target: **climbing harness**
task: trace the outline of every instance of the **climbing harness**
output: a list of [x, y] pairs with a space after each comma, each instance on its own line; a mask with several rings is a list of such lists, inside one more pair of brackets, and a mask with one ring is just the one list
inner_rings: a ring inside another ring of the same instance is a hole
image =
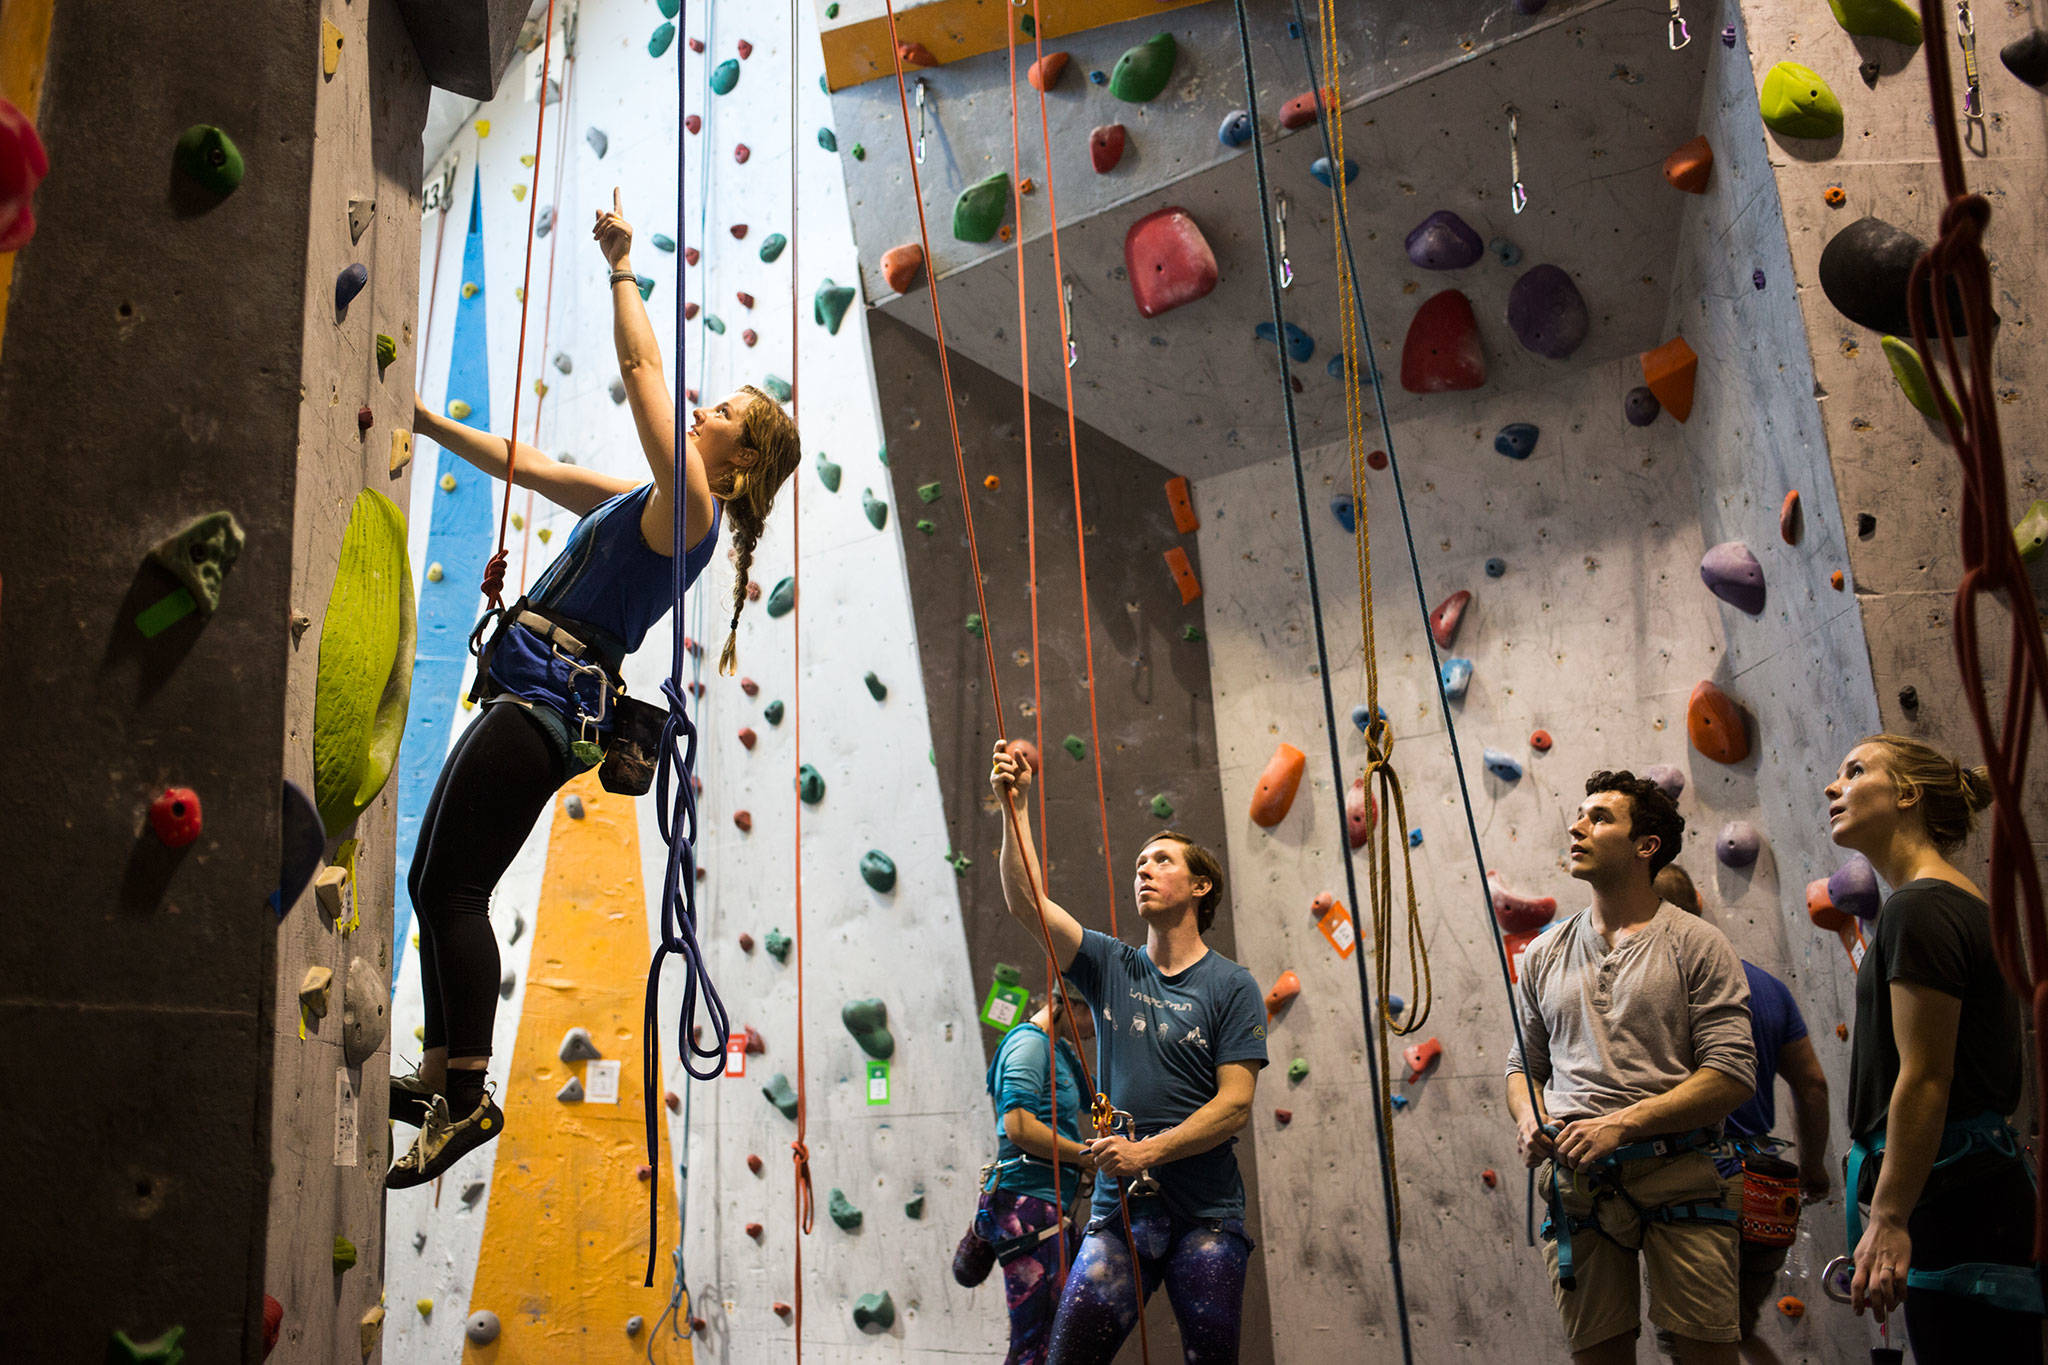
[[[1964, 474], [1959, 517], [1964, 573], [1956, 591], [1953, 615], [1959, 670], [1994, 794], [1986, 887], [1994, 944], [2006, 979], [2030, 1006], [2036, 1036], [2048, 1029], [2048, 915], [2044, 915], [2041, 876], [2021, 794], [2036, 707], [2048, 712], [2048, 645], [2031, 582], [2013, 537], [1992, 360], [1996, 331], [1989, 266], [1980, 243], [1991, 214], [1988, 199], [1968, 191], [1952, 109], [1952, 84], [1942, 5], [1924, 5], [1925, 51], [1936, 140], [1948, 199], [1935, 242], [1911, 269], [1908, 297], [1915, 346], [1924, 358], [1943, 423]], [[1998, 597], [2009, 620], [2010, 677], [2005, 680], [2003, 726], [1993, 726], [1977, 609], [1986, 595]], [[1950, 308], [1932, 309], [1933, 298], [1947, 299], [1952, 288], [1959, 295], [1971, 343], [1967, 368], [1959, 356]], [[2036, 1049], [2036, 1131], [2048, 1131], [2048, 1051]], [[2034, 1255], [2048, 1261], [2048, 1208], [2037, 1187]], [[1966, 75], [1973, 66], [1973, 38], [1966, 49]]]
[[[1564, 1210], [1558, 1192], [1555, 1158], [1552, 1162], [1551, 1206], [1539, 1234], [1556, 1245], [1559, 1285], [1567, 1291], [1575, 1289], [1574, 1242], [1579, 1233], [1593, 1230], [1624, 1251], [1640, 1251], [1642, 1238], [1630, 1247], [1606, 1228], [1599, 1215], [1602, 1200], [1617, 1197], [1636, 1215], [1643, 1236], [1652, 1223], [1672, 1225], [1699, 1223], [1738, 1227], [1741, 1216], [1736, 1210], [1724, 1208], [1718, 1198], [1645, 1206], [1630, 1196], [1619, 1174], [1624, 1163], [1646, 1159], [1675, 1157], [1694, 1151], [1710, 1151], [1720, 1145], [1719, 1134], [1710, 1127], [1685, 1133], [1651, 1138], [1619, 1147], [1615, 1152], [1584, 1169], [1593, 1204], [1586, 1215], [1573, 1215]], [[1559, 1124], [1545, 1124], [1543, 1131], [1554, 1138], [1559, 1130]]]
[[[2044, 1301], [2041, 1267], [1972, 1262], [1931, 1270], [1907, 1270], [1906, 1287], [1982, 1299], [1995, 1309], [2048, 1317], [2048, 1301]], [[1988, 1112], [1947, 1123], [1929, 1175], [1974, 1154], [1989, 1153], [2023, 1162], [2015, 1135], [2003, 1115]], [[1848, 1254], [1829, 1263], [1822, 1282], [1830, 1298], [1837, 1298], [1837, 1281], [1843, 1290], [1837, 1301], [1848, 1302], [1847, 1284], [1839, 1268], [1845, 1265], [1851, 1278], [1854, 1272], [1854, 1254], [1862, 1235], [1861, 1193], [1863, 1168], [1885, 1145], [1886, 1131], [1879, 1129], [1852, 1142], [1846, 1170], [1845, 1209]], [[2036, 1183], [2031, 1165], [2026, 1165], [2030, 1183]]]

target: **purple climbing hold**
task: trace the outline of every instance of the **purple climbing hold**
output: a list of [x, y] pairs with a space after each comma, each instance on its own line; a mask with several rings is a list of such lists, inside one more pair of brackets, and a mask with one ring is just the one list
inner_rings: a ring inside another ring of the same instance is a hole
[[[1297, 363], [1304, 363], [1312, 358], [1316, 344], [1312, 336], [1294, 324], [1290, 322], [1285, 324], [1288, 356]], [[1255, 325], [1255, 338], [1264, 341], [1273, 341], [1277, 335], [1273, 324], [1268, 320]]]
[[1643, 770], [1641, 775], [1656, 785], [1675, 801], [1683, 792], [1685, 785], [1684, 774], [1677, 768], [1670, 765], [1650, 765]]
[[1347, 534], [1355, 534], [1356, 524], [1354, 500], [1350, 494], [1341, 494], [1331, 500], [1331, 509], [1337, 520]]
[[1766, 287], [1766, 274], [1760, 267], [1753, 270], [1752, 282], [1755, 289], [1762, 290]]
[[367, 267], [360, 262], [351, 264], [342, 270], [337, 277], [334, 290], [335, 308], [338, 317], [345, 317], [350, 302], [366, 287], [368, 276]]
[[1861, 853], [1851, 855], [1850, 859], [1827, 878], [1828, 898], [1835, 908], [1867, 921], [1876, 919], [1881, 903], [1876, 874], [1871, 864]]
[[1245, 147], [1252, 139], [1252, 126], [1249, 111], [1238, 109], [1228, 114], [1220, 125], [1218, 135], [1219, 141], [1223, 146], [1235, 149]]
[[1526, 16], [1534, 16], [1540, 14], [1547, 6], [1549, 0], [1515, 0], [1517, 11]]
[[1460, 216], [1449, 210], [1440, 210], [1429, 215], [1406, 236], [1405, 245], [1410, 261], [1422, 268], [1441, 271], [1464, 268], [1476, 262], [1484, 253], [1484, 241]]
[[1551, 359], [1565, 359], [1574, 353], [1585, 340], [1591, 322], [1584, 298], [1569, 274], [1555, 265], [1543, 264], [1531, 268], [1520, 277], [1510, 291], [1508, 306], [1508, 323], [1523, 347]]
[[1624, 400], [1624, 416], [1631, 426], [1646, 427], [1655, 421], [1661, 412], [1661, 403], [1647, 386], [1636, 386], [1627, 393]]
[[1536, 446], [1540, 432], [1537, 426], [1527, 423], [1512, 423], [1502, 428], [1495, 438], [1494, 445], [1497, 452], [1512, 459], [1525, 460], [1529, 458]]
[[1760, 853], [1762, 840], [1760, 832], [1750, 822], [1738, 820], [1725, 824], [1715, 842], [1715, 854], [1719, 863], [1731, 868], [1745, 868], [1755, 863]]
[[1728, 25], [1721, 32], [1721, 37], [1724, 47], [1732, 49], [1735, 45], [1737, 38], [1737, 31], [1734, 25]]
[[1765, 582], [1759, 562], [1746, 544], [1737, 540], [1715, 545], [1706, 551], [1700, 563], [1700, 576], [1713, 595], [1751, 615], [1761, 614], [1765, 601]]

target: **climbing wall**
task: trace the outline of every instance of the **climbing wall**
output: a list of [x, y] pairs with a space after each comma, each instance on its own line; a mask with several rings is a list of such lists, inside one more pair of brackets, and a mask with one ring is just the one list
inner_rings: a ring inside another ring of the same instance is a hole
[[[648, 43], [660, 16], [639, 5], [582, 4], [562, 101], [547, 106], [541, 206], [552, 202], [559, 136], [567, 145], [558, 229], [535, 244], [520, 432], [549, 451], [636, 477], [645, 468], [616, 379], [603, 266], [583, 227], [619, 186], [658, 335], [670, 337], [680, 253], [653, 244], [655, 233], [702, 255], [682, 266], [700, 309], [687, 328], [683, 385], [714, 401], [738, 384], [795, 380], [804, 462], [784, 490], [752, 569], [764, 598], [741, 621], [738, 681], [712, 668], [730, 614], [731, 568], [720, 555], [685, 612], [702, 684], [699, 912], [708, 974], [722, 992], [736, 1034], [753, 1030], [743, 1075], [690, 1084], [675, 1059], [681, 972], [664, 980], [659, 1170], [635, 1179], [647, 1157], [641, 1127], [638, 1004], [666, 859], [652, 798], [626, 804], [585, 781], [556, 803], [501, 884], [494, 903], [505, 979], [491, 1075], [508, 1107], [505, 1140], [465, 1160], [434, 1188], [388, 1200], [392, 1358], [771, 1360], [789, 1352], [795, 1332], [792, 1140], [797, 1134], [761, 1091], [777, 1076], [807, 1079], [814, 1232], [802, 1240], [807, 1349], [827, 1358], [916, 1360], [995, 1353], [1005, 1331], [1000, 1291], [959, 1289], [946, 1272], [970, 1207], [988, 1127], [976, 1009], [861, 309], [831, 332], [812, 318], [819, 285], [858, 277], [845, 206], [819, 127], [830, 127], [815, 33], [803, 17], [797, 139], [782, 114], [789, 98], [789, 35], [779, 14], [693, 6], [691, 26], [656, 60]], [[453, 373], [487, 364], [493, 430], [509, 425], [533, 155], [538, 52], [517, 57], [512, 77], [443, 148], [430, 147], [429, 184], [458, 160], [422, 392], [445, 409]], [[824, 794], [803, 811], [805, 1066], [799, 1069], [797, 958], [771, 952], [795, 928], [795, 766], [816, 768]], [[539, 574], [574, 518], [514, 498], [511, 585]], [[458, 493], [421, 481], [411, 526], [425, 618], [434, 592], [477, 604], [473, 580], [426, 578], [441, 503]], [[883, 1092], [838, 1014], [848, 1000], [881, 999], [895, 1043]], [[420, 1005], [409, 934], [401, 943], [393, 1042], [409, 1059]], [[686, 135], [688, 209], [675, 223], [675, 58], [701, 132]], [[657, 697], [667, 668], [667, 623], [626, 668], [632, 694]], [[473, 171], [479, 172], [483, 275], [460, 279]], [[643, 1290], [649, 1180], [660, 1190], [656, 1288]], [[456, 311], [486, 302], [479, 355], [457, 354]], [[887, 1292], [894, 1325], [870, 1333], [852, 1317], [857, 1298]], [[801, 568], [798, 612], [775, 619], [764, 610], [771, 589]], [[591, 1100], [592, 1067], [623, 1061], [617, 1107]], [[467, 1315], [496, 1314], [502, 1334], [489, 1350], [464, 1344]], [[563, 1063], [559, 1046], [571, 1027], [589, 1028], [599, 1060]], [[860, 873], [870, 849], [897, 867], [891, 891], [876, 891]], [[799, 272], [801, 368], [791, 366], [790, 267]], [[680, 1229], [689, 1292], [666, 1322]], [[862, 1220], [843, 1229], [828, 1214], [834, 1189]], [[801, 230], [791, 221], [791, 153], [802, 177]], [[433, 280], [433, 216], [420, 264], [423, 298]], [[730, 62], [730, 98], [706, 93], [710, 74]], [[555, 301], [543, 341], [550, 250]], [[572, 1077], [586, 1100], [558, 1102]]]

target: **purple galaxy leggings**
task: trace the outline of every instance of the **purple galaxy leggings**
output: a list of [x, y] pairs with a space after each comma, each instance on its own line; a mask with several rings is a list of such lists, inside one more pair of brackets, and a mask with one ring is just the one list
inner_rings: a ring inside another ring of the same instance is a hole
[[[1132, 1214], [1131, 1225], [1148, 1298], [1163, 1280], [1180, 1329], [1186, 1365], [1231, 1365], [1238, 1360], [1243, 1294], [1251, 1243], [1238, 1219], [1215, 1225], [1177, 1220], [1162, 1209]], [[1107, 1365], [1136, 1325], [1138, 1302], [1120, 1219], [1087, 1234], [1067, 1280], [1053, 1329], [1048, 1365]]]
[[[1010, 1325], [1010, 1343], [1005, 1365], [1044, 1365], [1058, 1297], [1059, 1238], [1055, 1236], [1002, 1267]], [[1000, 1189], [982, 1194], [975, 1228], [987, 1242], [998, 1244], [1051, 1226], [1061, 1214], [1053, 1202]]]

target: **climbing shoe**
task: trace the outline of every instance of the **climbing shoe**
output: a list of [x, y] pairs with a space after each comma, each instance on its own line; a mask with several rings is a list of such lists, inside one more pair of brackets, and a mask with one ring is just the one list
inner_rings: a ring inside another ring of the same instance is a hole
[[396, 1161], [386, 1175], [386, 1189], [412, 1188], [439, 1177], [469, 1152], [498, 1137], [504, 1126], [504, 1114], [488, 1095], [473, 1113], [459, 1121], [451, 1120], [445, 1097], [434, 1096], [413, 1147]]
[[422, 1127], [437, 1093], [421, 1079], [416, 1071], [407, 1075], [390, 1077], [389, 1086], [390, 1101], [389, 1119], [417, 1128]]

